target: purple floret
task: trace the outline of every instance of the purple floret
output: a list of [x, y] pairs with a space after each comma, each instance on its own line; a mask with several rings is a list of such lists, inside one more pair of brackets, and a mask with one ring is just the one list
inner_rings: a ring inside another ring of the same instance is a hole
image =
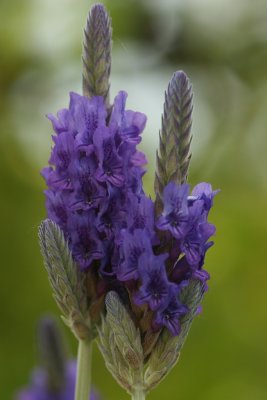
[[179, 186], [172, 182], [171, 182], [164, 188], [164, 209], [162, 215], [157, 222], [158, 229], [163, 230], [169, 230], [175, 238], [181, 238], [186, 230], [187, 226], [188, 218], [188, 206], [187, 199], [189, 191], [189, 185], [184, 184], [184, 185]]
[[211, 184], [203, 182], [194, 187], [192, 191], [192, 196], [194, 196], [203, 201], [204, 203], [204, 207], [205, 211], [209, 212], [213, 204], [213, 199], [215, 195], [219, 192], [219, 190], [213, 191], [212, 188]]
[[151, 242], [145, 230], [137, 229], [132, 233], [128, 231], [123, 232], [123, 238], [121, 246], [121, 261], [118, 267], [117, 272], [117, 276], [119, 280], [124, 281], [133, 279], [137, 280], [139, 277], [139, 269], [143, 267], [141, 255], [145, 254], [147, 259], [153, 254]]
[[69, 222], [69, 226], [70, 236], [72, 247], [72, 251], [73, 255], [79, 264], [81, 269], [85, 269], [89, 267], [93, 260], [100, 260], [103, 256], [103, 246], [97, 234], [96, 230], [94, 226], [95, 216], [93, 211], [87, 213], [80, 213], [74, 216]]
[[116, 148], [115, 144], [114, 137], [111, 136], [109, 131], [107, 131], [101, 135], [96, 135], [94, 142], [98, 157], [99, 162], [99, 166], [95, 174], [96, 179], [101, 182], [108, 182], [112, 185], [116, 187], [120, 187], [124, 185], [125, 179], [123, 168], [123, 161], [119, 155]]
[[188, 221], [187, 228], [184, 234], [181, 239], [180, 246], [181, 250], [185, 255], [189, 264], [192, 265], [198, 265], [200, 262], [203, 255], [205, 255], [206, 249], [207, 240], [215, 234], [215, 227], [211, 224], [207, 222], [208, 210], [205, 196], [204, 200], [201, 193], [200, 197], [193, 201], [189, 208], [189, 216]]
[[167, 276], [165, 266], [165, 261], [168, 255], [167, 254], [158, 256], [150, 255], [149, 257], [145, 254], [143, 254], [140, 260], [139, 272], [141, 279], [142, 285], [137, 293], [134, 298], [136, 304], [141, 305], [147, 303], [152, 311], [157, 310], [167, 304], [171, 293], [173, 289], [174, 284], [170, 283]]

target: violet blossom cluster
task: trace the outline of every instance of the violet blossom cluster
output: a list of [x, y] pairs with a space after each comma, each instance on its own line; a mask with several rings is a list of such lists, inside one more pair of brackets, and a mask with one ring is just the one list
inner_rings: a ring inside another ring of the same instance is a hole
[[137, 149], [146, 123], [146, 115], [126, 109], [126, 92], [119, 92], [111, 109], [106, 106], [102, 96], [85, 97], [71, 92], [69, 108], [59, 111], [56, 117], [49, 115], [56, 135], [53, 136], [54, 145], [48, 167], [41, 171], [48, 187], [45, 192], [48, 217], [56, 223], [63, 231], [74, 258], [83, 272], [93, 271], [97, 277], [96, 298], [114, 287], [118, 292], [126, 290], [134, 305], [141, 308], [146, 307], [152, 315], [151, 326], [155, 332], [165, 326], [174, 335], [179, 335], [181, 318], [189, 311], [179, 298], [180, 291], [191, 279], [201, 280], [205, 285], [210, 275], [203, 269], [205, 254], [212, 243], [209, 239], [215, 232], [215, 227], [207, 221], [215, 193], [208, 183], [199, 183], [190, 194], [189, 184], [178, 184], [172, 181], [168, 182], [163, 191], [162, 213], [158, 216], [155, 211], [155, 203], [143, 190], [142, 178], [145, 172], [144, 166], [146, 162], [145, 155]]

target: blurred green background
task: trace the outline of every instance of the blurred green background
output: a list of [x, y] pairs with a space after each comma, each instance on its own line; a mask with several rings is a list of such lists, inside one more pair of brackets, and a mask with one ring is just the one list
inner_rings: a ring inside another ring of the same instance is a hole
[[[148, 114], [148, 120], [142, 146], [149, 156], [149, 170], [145, 182], [147, 191], [152, 193], [154, 164], [165, 88], [173, 72], [178, 69], [184, 69], [192, 80], [194, 91], [193, 155], [189, 179], [192, 184], [201, 181], [210, 181], [214, 188], [221, 188], [210, 218], [217, 227], [216, 244], [208, 254], [206, 266], [211, 273], [210, 289], [203, 304], [203, 312], [194, 323], [178, 364], [162, 384], [147, 397], [152, 400], [170, 399], [197, 400], [265, 400], [267, 396], [267, 272], [266, 264], [267, 205], [267, 5], [266, 0], [137, 0], [108, 0], [104, 2], [112, 15], [114, 32], [112, 83], [111, 92], [113, 97], [120, 88], [129, 92], [128, 107]], [[0, 366], [0, 399], [12, 400], [14, 392], [28, 381], [30, 371], [37, 361], [35, 338], [36, 323], [43, 313], [51, 312], [58, 315], [38, 248], [37, 227], [45, 215], [43, 191], [45, 186], [38, 172], [47, 162], [51, 145], [51, 126], [45, 115], [67, 105], [69, 90], [81, 92], [81, 47], [82, 31], [91, 2], [82, 0], [0, 0], [0, 141], [1, 213]], [[103, 398], [107, 400], [128, 399], [127, 395], [118, 387], [105, 368], [99, 352], [95, 348], [94, 357], [93, 381], [103, 393]], [[65, 328], [74, 355], [76, 344]]]

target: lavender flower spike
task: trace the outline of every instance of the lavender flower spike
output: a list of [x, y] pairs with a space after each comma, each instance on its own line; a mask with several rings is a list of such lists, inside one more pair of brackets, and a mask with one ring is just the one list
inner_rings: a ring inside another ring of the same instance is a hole
[[71, 93], [69, 107], [58, 112], [57, 117], [49, 115], [54, 130], [52, 151], [49, 164], [42, 172], [48, 188], [45, 192], [48, 220], [41, 225], [40, 236], [45, 263], [58, 305], [79, 341], [77, 378], [75, 400], [88, 400], [90, 380], [91, 341], [99, 334], [98, 344], [108, 368], [119, 384], [127, 390], [134, 400], [144, 400], [147, 392], [153, 388], [167, 375], [178, 359], [180, 351], [207, 287], [208, 273], [204, 268], [206, 253], [213, 243], [210, 238], [215, 232], [215, 227], [207, 220], [216, 194], [209, 183], [201, 182], [191, 192], [187, 179], [190, 158], [192, 99], [192, 92], [189, 80], [184, 72], [179, 71], [174, 74], [166, 92], [155, 178], [155, 201], [145, 194], [142, 179], [145, 172], [146, 156], [137, 149], [147, 119], [143, 113], [126, 109], [127, 92], [120, 91], [114, 100], [113, 104], [109, 104], [109, 89], [111, 34], [110, 19], [101, 3], [91, 8], [86, 28], [83, 57], [84, 70], [83, 81], [83, 95]]
[[192, 103], [192, 89], [188, 78], [183, 71], [176, 71], [172, 77], [165, 95], [164, 112], [162, 118], [162, 126], [159, 138], [159, 150], [156, 157], [157, 165], [154, 184], [156, 196], [156, 212], [158, 216], [162, 209], [162, 200], [164, 187], [171, 181], [180, 184], [186, 183], [190, 159], [191, 128], [192, 122], [191, 118], [193, 106]]
[[[18, 392], [15, 398], [17, 400], [73, 400], [74, 398], [76, 371], [76, 362], [73, 360], [67, 360], [64, 343], [58, 327], [53, 317], [44, 317], [40, 322], [38, 333], [38, 341], [39, 357], [42, 365], [34, 370], [31, 377], [31, 382], [29, 386]], [[90, 394], [89, 400], [100, 400], [98, 393], [93, 389]]]
[[109, 91], [110, 85], [109, 80], [111, 68], [111, 36], [112, 32], [111, 25], [111, 20], [102, 4], [96, 4], [91, 8], [84, 34], [83, 61], [84, 72], [83, 73], [83, 91], [84, 95], [89, 97], [98, 96], [103, 96], [107, 105], [109, 105]]

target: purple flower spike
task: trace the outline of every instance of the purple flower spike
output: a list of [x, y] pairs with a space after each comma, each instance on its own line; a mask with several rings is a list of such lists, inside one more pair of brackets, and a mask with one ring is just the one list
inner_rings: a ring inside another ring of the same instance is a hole
[[[136, 305], [147, 305], [151, 311], [164, 310], [157, 313], [157, 321], [162, 318], [161, 324], [166, 326], [173, 333], [179, 331], [179, 312], [175, 301], [170, 302], [173, 291], [181, 289], [190, 279], [201, 280], [206, 286], [207, 274], [202, 268], [206, 251], [213, 244], [207, 240], [215, 233], [215, 227], [207, 222], [208, 212], [212, 205], [216, 191], [212, 191], [211, 185], [204, 183], [197, 185], [189, 196], [189, 185], [185, 184], [178, 185], [172, 181], [167, 184], [163, 191], [163, 212], [155, 222], [155, 204], [144, 192], [142, 184], [144, 157], [135, 147], [140, 141], [140, 135], [146, 123], [146, 118], [143, 114], [125, 110], [127, 94], [121, 91], [115, 100], [113, 109], [109, 120], [104, 100], [100, 97], [88, 98], [72, 93], [69, 110], [65, 109], [58, 113], [57, 118], [50, 116], [56, 134], [49, 167], [44, 169], [42, 173], [49, 187], [46, 192], [48, 216], [62, 228], [70, 246], [74, 258], [82, 270], [88, 270], [93, 263], [98, 267], [99, 279], [117, 279], [117, 285], [122, 285], [126, 282], [135, 281], [137, 286], [132, 290]], [[168, 231], [173, 238], [172, 245], [167, 255], [161, 254], [166, 252], [155, 230]], [[163, 316], [168, 303], [172, 317], [168, 323]], [[172, 273], [168, 277], [165, 262], [167, 258], [169, 267], [174, 264]]]
[[[132, 230], [146, 227], [152, 232], [154, 227], [153, 204], [143, 193], [142, 182], [144, 157], [137, 151], [136, 145], [140, 140], [140, 134], [145, 125], [146, 118], [143, 114], [125, 110], [127, 94], [121, 91], [116, 98], [110, 121], [107, 120], [108, 112], [103, 98], [99, 96], [89, 98], [71, 92], [69, 109], [64, 109], [58, 112], [57, 117], [49, 116], [56, 134], [53, 138], [55, 144], [49, 161], [50, 166], [43, 169], [42, 174], [46, 181], [49, 188], [46, 192], [48, 216], [60, 226], [69, 242], [73, 254], [81, 269], [88, 269], [94, 260], [100, 260], [100, 265], [114, 259], [113, 255], [105, 256], [103, 248], [110, 249], [112, 244], [100, 242], [104, 240], [119, 242], [121, 237], [120, 230], [130, 228], [129, 224], [132, 217]], [[135, 206], [135, 218], [131, 212], [131, 204], [140, 204], [140, 206]], [[131, 216], [127, 222], [126, 213], [129, 206]]]
[[[41, 171], [47, 185], [46, 204], [49, 218], [41, 224], [39, 231], [40, 244], [55, 299], [64, 316], [64, 320], [78, 339], [90, 341], [99, 333], [99, 347], [104, 356], [108, 368], [120, 384], [134, 397], [143, 396], [163, 379], [176, 362], [181, 348], [207, 288], [208, 273], [204, 269], [206, 251], [214, 244], [209, 238], [215, 233], [215, 227], [207, 221], [214, 197], [218, 191], [213, 191], [210, 184], [203, 182], [195, 186], [191, 194], [187, 182], [191, 153], [190, 149], [193, 105], [192, 85], [183, 70], [174, 73], [166, 91], [161, 130], [159, 134], [159, 148], [156, 154], [155, 201], [145, 194], [142, 178], [145, 173], [146, 156], [138, 148], [147, 119], [144, 113], [126, 109], [127, 92], [120, 91], [114, 101], [110, 103], [111, 41], [111, 20], [102, 4], [96, 4], [91, 8], [84, 32], [83, 55], [83, 95], [71, 92], [69, 107], [58, 112], [56, 116], [48, 115], [55, 133], [52, 137], [54, 144], [48, 166]], [[134, 371], [147, 372], [143, 380]], [[179, 336], [178, 340], [171, 340], [170, 335]], [[53, 400], [48, 396], [37, 400]], [[56, 400], [65, 400], [59, 396]]]
[[[101, 32], [102, 28], [109, 32], [109, 22], [102, 6], [97, 6], [90, 15], [85, 36], [86, 42], [84, 88], [89, 97], [71, 93], [69, 108], [59, 111], [56, 117], [49, 115], [55, 134], [53, 138], [54, 144], [49, 162], [50, 166], [43, 169], [42, 174], [48, 186], [46, 192], [48, 216], [62, 229], [72, 254], [80, 269], [86, 273], [91, 268], [95, 278], [93, 293], [97, 294], [114, 288], [119, 291], [128, 293], [129, 300], [146, 307], [152, 314], [156, 312], [156, 320], [176, 335], [179, 330], [179, 320], [184, 310], [176, 297], [190, 280], [199, 280], [205, 285], [209, 277], [203, 268], [206, 252], [211, 245], [210, 238], [215, 232], [215, 228], [206, 220], [216, 194], [209, 183], [199, 183], [190, 194], [186, 180], [190, 156], [192, 97], [191, 87], [188, 79], [182, 71], [175, 74], [167, 92], [160, 151], [157, 162], [158, 166], [156, 177], [156, 200], [152, 201], [144, 192], [142, 180], [144, 173], [145, 155], [137, 149], [146, 121], [145, 114], [126, 109], [127, 92], [120, 91], [110, 107], [109, 102], [109, 84], [102, 85], [98, 62], [87, 57], [95, 51], [89, 38], [99, 37], [99, 59], [103, 60], [110, 55], [102, 51], [105, 46]], [[94, 71], [92, 76], [87, 68], [90, 64]], [[96, 96], [95, 90], [101, 90], [102, 96]], [[103, 70], [104, 76], [109, 77], [109, 70]], [[174, 114], [168, 119], [168, 113]], [[99, 77], [94, 82], [93, 76]], [[180, 169], [176, 171], [176, 163]]]
[[158, 219], [157, 224], [158, 229], [163, 230], [168, 230], [172, 233], [174, 237], [179, 238], [183, 236], [186, 229], [186, 224], [188, 220], [188, 215], [187, 198], [189, 191], [189, 186], [186, 184], [179, 186], [172, 182], [170, 182], [164, 190], [164, 209], [161, 217]]
[[[196, 279], [205, 283], [209, 276], [202, 269], [206, 251], [213, 244], [207, 240], [215, 233], [215, 227], [207, 222], [208, 213], [217, 191], [212, 191], [211, 185], [204, 183], [197, 185], [189, 196], [189, 185], [185, 184], [178, 185], [172, 181], [167, 184], [163, 191], [163, 210], [161, 215], [155, 222], [155, 203], [145, 195], [142, 184], [144, 155], [135, 148], [140, 141], [140, 135], [146, 123], [146, 117], [142, 114], [125, 109], [127, 94], [121, 91], [116, 97], [109, 121], [104, 99], [100, 97], [89, 98], [71, 93], [70, 107], [59, 112], [57, 118], [50, 116], [56, 134], [49, 167], [41, 171], [49, 187], [46, 192], [48, 216], [62, 228], [70, 246], [74, 258], [82, 270], [88, 270], [93, 263], [98, 266], [99, 277], [105, 279], [117, 279], [119, 286], [132, 280], [139, 286], [139, 290], [133, 289], [134, 299], [137, 305], [147, 304], [151, 311], [157, 311], [169, 302], [172, 291], [181, 288], [190, 279]], [[173, 239], [169, 254], [165, 256], [166, 248], [162, 247], [161, 238], [156, 229], [169, 232]], [[166, 325], [171, 332], [178, 331], [179, 317], [176, 321]], [[173, 263], [173, 272], [168, 277], [165, 262], [167, 257], [169, 265]]]

